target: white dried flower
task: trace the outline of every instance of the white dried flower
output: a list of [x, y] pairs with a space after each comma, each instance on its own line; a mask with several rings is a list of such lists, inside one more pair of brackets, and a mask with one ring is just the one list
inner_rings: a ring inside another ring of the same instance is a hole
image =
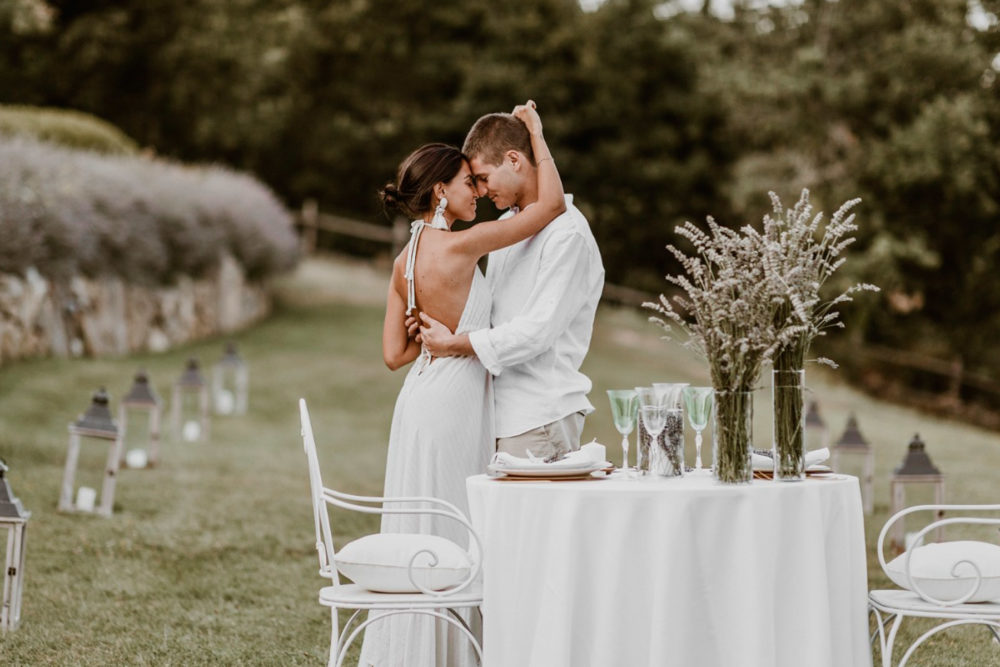
[[844, 264], [846, 258], [840, 256], [856, 239], [849, 235], [857, 229], [851, 209], [859, 203], [860, 198], [847, 201], [834, 213], [829, 222], [823, 225], [821, 212], [813, 216], [808, 190], [804, 190], [793, 209], [785, 209], [776, 194], [770, 193], [773, 211], [764, 216], [763, 237], [779, 241], [762, 245], [772, 293], [777, 299], [785, 301], [785, 306], [778, 309], [776, 327], [785, 332], [775, 360], [782, 368], [801, 368], [812, 340], [830, 327], [843, 327], [833, 306], [852, 300], [851, 294], [862, 291], [878, 291], [877, 286], [866, 284], [853, 285], [831, 299], [823, 300], [819, 292], [828, 278]]
[[[708, 359], [713, 386], [721, 390], [746, 391], [755, 387], [763, 362], [779, 357], [801, 369], [811, 341], [831, 327], [843, 327], [833, 306], [851, 300], [854, 293], [879, 290], [875, 285], [859, 283], [825, 302], [819, 294], [824, 283], [846, 260], [839, 256], [855, 239], [847, 235], [857, 229], [851, 209], [861, 200], [853, 199], [841, 206], [824, 226], [822, 212], [814, 215], [805, 189], [793, 209], [785, 209], [777, 195], [771, 191], [772, 211], [764, 216], [762, 231], [747, 225], [737, 231], [720, 225], [711, 217], [706, 218], [707, 232], [687, 221], [674, 231], [694, 247], [691, 255], [672, 244], [666, 247], [682, 266], [683, 273], [665, 278], [681, 292], [670, 298], [661, 294], [657, 302], [642, 304], [658, 314], [650, 319], [672, 334], [679, 330], [685, 334], [684, 345]], [[817, 362], [837, 367], [831, 360], [817, 358]]]

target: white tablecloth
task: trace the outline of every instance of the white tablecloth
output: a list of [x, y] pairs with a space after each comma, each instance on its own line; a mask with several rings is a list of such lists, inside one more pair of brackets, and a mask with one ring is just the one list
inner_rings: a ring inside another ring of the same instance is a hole
[[674, 665], [684, 667], [841, 667], [871, 665], [866, 605], [867, 583], [862, 504], [857, 478], [839, 475], [796, 482], [755, 481], [750, 485], [723, 487], [710, 478], [689, 476], [682, 479], [662, 479], [543, 482], [500, 481], [477, 475], [467, 480], [472, 522], [484, 539], [484, 667], [629, 667]]

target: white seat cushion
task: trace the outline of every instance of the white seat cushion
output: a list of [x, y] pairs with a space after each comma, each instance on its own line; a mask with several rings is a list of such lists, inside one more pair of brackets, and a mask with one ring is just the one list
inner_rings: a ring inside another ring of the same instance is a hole
[[[482, 602], [482, 587], [480, 582], [474, 582], [458, 593], [449, 594], [442, 598], [419, 593], [384, 593], [374, 592], [352, 583], [324, 587], [320, 590], [319, 597], [320, 604], [342, 608], [364, 609], [383, 608], [402, 606], [409, 609], [428, 609], [445, 607], [450, 608], [460, 608], [479, 607]], [[991, 605], [968, 605], [978, 607]]]
[[410, 582], [410, 564], [416, 554], [412, 569], [413, 579], [426, 588], [432, 590], [441, 590], [456, 585], [467, 577], [472, 566], [471, 560], [467, 552], [453, 542], [439, 536], [418, 534], [375, 534], [360, 538], [344, 546], [335, 556], [334, 560], [340, 573], [367, 590], [386, 593], [416, 593], [420, 590]]
[[[978, 569], [982, 579], [977, 591], [967, 602], [982, 602], [1000, 599], [1000, 545], [976, 541], [956, 541], [928, 544], [913, 549], [909, 573], [924, 594], [946, 602], [956, 600], [968, 594], [976, 585]], [[913, 590], [906, 575], [906, 552], [887, 564], [886, 571], [895, 584], [907, 590]]]

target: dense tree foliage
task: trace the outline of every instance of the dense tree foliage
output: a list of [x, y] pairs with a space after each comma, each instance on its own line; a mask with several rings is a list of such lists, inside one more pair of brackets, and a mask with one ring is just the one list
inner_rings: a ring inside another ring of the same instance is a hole
[[193, 160], [221, 161], [259, 173], [292, 206], [312, 196], [326, 209], [375, 220], [380, 216], [373, 192], [409, 150], [427, 140], [459, 142], [476, 116], [534, 97], [538, 102], [569, 190], [591, 218], [612, 280], [648, 289], [662, 289], [662, 274], [675, 269], [663, 249], [676, 223], [710, 214], [731, 225], [759, 219], [771, 188], [790, 201], [806, 186], [819, 206], [828, 210], [859, 194], [862, 233], [846, 278], [882, 284], [885, 295], [851, 312], [852, 333], [865, 339], [1000, 369], [1000, 356], [989, 343], [1000, 331], [1000, 282], [994, 277], [1000, 256], [1000, 140], [998, 0], [805, 0], [768, 6], [735, 0], [732, 17], [682, 11], [678, 2], [608, 0], [585, 12], [575, 0], [508, 0], [492, 3], [401, 0], [114, 0], [9, 0], [0, 7], [0, 102], [69, 107], [96, 113], [162, 154]]

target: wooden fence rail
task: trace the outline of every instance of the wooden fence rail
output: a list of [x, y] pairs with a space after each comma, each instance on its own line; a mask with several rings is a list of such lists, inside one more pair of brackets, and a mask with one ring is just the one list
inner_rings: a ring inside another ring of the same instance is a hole
[[317, 204], [314, 200], [306, 200], [297, 218], [298, 223], [302, 230], [302, 249], [305, 255], [312, 254], [316, 248], [318, 232], [322, 231], [387, 244], [393, 249], [393, 255], [398, 254], [409, 238], [409, 225], [406, 220], [400, 217], [396, 218], [391, 227], [384, 226], [319, 212]]
[[859, 345], [850, 345], [838, 346], [838, 350], [843, 348], [843, 354], [850, 354], [866, 360], [893, 367], [922, 372], [941, 377], [946, 379], [948, 386], [943, 395], [956, 403], [960, 401], [961, 389], [965, 387], [1000, 397], [1000, 382], [988, 375], [971, 371], [965, 367], [962, 358], [942, 359], [919, 353], [871, 344]]

